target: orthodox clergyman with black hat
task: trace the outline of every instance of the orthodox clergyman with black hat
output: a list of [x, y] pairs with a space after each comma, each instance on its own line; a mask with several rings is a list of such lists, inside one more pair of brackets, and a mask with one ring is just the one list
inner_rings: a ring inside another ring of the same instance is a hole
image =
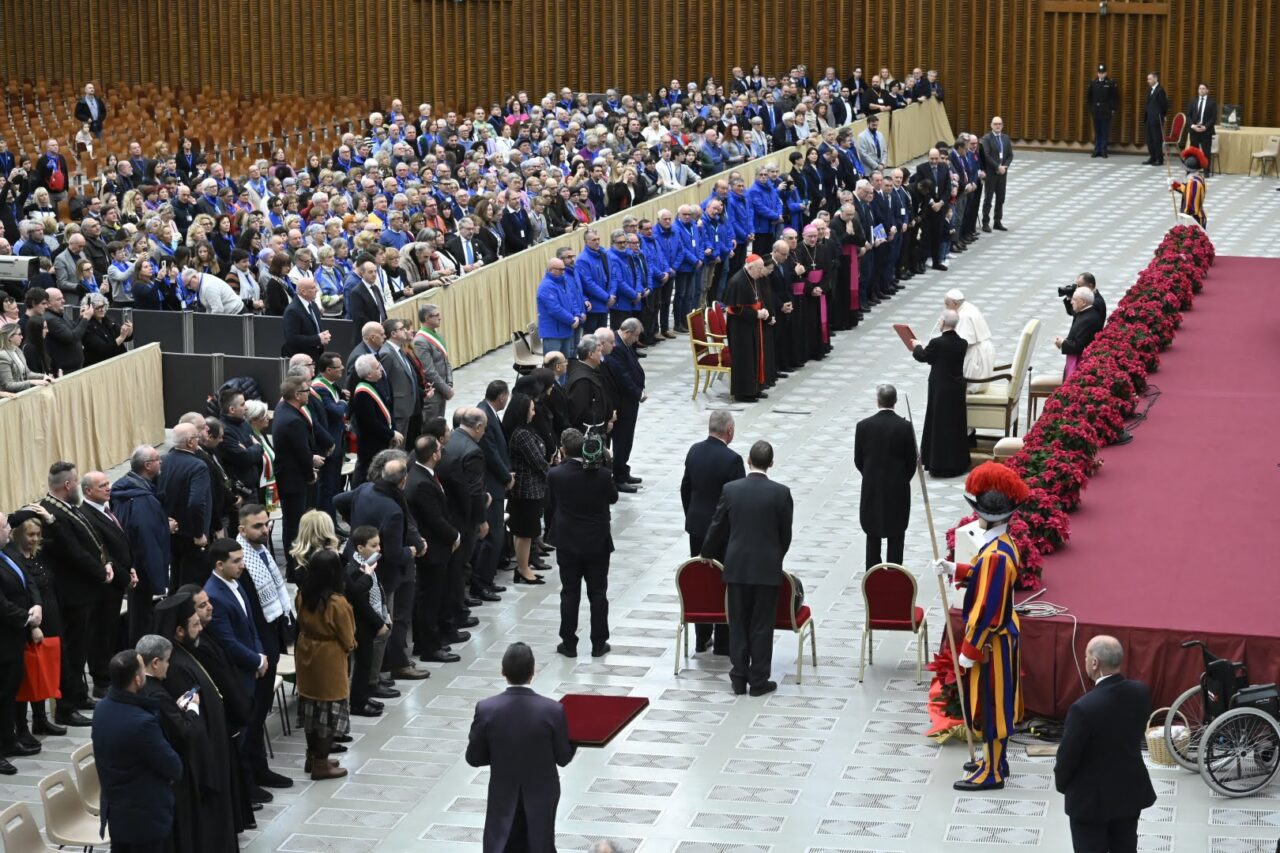
[[939, 575], [954, 576], [957, 585], [966, 587], [963, 609], [964, 635], [958, 650], [958, 666], [968, 671], [964, 686], [968, 718], [984, 741], [984, 756], [973, 773], [953, 784], [957, 790], [1002, 790], [1008, 775], [1007, 741], [1024, 710], [1020, 682], [1019, 621], [1014, 609], [1013, 593], [1022, 559], [1007, 529], [1010, 516], [1028, 496], [1029, 489], [1015, 471], [999, 463], [987, 462], [972, 470], [965, 483], [965, 498], [978, 514], [985, 539], [972, 566], [938, 559], [932, 563]]

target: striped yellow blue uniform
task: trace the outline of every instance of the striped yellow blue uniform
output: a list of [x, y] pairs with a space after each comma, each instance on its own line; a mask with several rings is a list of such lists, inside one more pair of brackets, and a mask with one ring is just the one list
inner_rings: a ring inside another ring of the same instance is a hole
[[[968, 671], [966, 693], [969, 717], [985, 745], [984, 758], [968, 781], [982, 785], [995, 785], [1008, 776], [1007, 741], [1015, 725], [1023, 717], [1023, 702], [1019, 674], [1019, 620], [1014, 608], [1014, 587], [1020, 563], [1017, 549], [1006, 531], [984, 545], [972, 566], [958, 565], [956, 571], [957, 584], [967, 584], [963, 608], [965, 631], [959, 653], [976, 662]], [[984, 662], [983, 648], [989, 648], [989, 658]]]
[[1202, 228], [1207, 226], [1207, 219], [1204, 209], [1204, 200], [1207, 188], [1204, 179], [1198, 175], [1193, 174], [1188, 176], [1185, 183], [1176, 182], [1172, 184], [1173, 189], [1180, 194], [1179, 205], [1179, 212], [1192, 218], [1200, 224]]

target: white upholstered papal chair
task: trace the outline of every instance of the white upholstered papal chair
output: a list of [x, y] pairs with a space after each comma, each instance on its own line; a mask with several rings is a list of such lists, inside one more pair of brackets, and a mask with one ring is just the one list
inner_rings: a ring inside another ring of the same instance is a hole
[[1017, 434], [1022, 390], [1031, 367], [1030, 360], [1038, 340], [1040, 321], [1033, 318], [1027, 322], [1018, 340], [1011, 363], [995, 365], [993, 376], [967, 380], [970, 384], [989, 383], [986, 392], [966, 395], [968, 427], [980, 436], [997, 439]]

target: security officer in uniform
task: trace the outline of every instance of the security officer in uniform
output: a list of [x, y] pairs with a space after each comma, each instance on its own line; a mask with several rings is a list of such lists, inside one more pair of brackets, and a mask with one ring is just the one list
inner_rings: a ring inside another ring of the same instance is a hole
[[1097, 69], [1097, 77], [1087, 86], [1086, 101], [1091, 114], [1095, 132], [1095, 144], [1092, 157], [1108, 158], [1108, 138], [1112, 118], [1119, 105], [1119, 91], [1116, 82], [1108, 76], [1106, 64], [1098, 64]]

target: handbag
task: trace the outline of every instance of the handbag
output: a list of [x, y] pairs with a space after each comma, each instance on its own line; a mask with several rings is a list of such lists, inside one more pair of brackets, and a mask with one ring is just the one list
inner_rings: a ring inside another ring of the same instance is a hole
[[16, 697], [17, 702], [42, 702], [50, 698], [61, 698], [60, 682], [61, 666], [61, 641], [59, 637], [45, 637], [41, 643], [26, 643], [24, 650], [24, 676]]

